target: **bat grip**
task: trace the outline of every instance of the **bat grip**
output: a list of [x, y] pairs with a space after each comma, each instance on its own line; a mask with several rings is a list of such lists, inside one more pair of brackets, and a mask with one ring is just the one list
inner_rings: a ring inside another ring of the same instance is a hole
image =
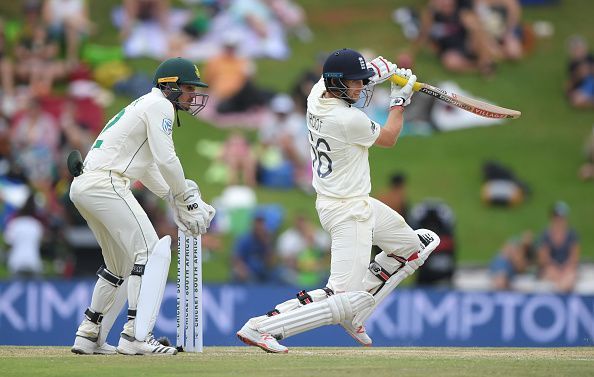
[[[390, 81], [400, 86], [405, 86], [408, 81], [408, 79], [404, 77], [394, 74], [390, 77]], [[416, 82], [413, 87], [413, 89], [415, 92], [420, 90], [422, 88], [422, 84], [418, 82]]]

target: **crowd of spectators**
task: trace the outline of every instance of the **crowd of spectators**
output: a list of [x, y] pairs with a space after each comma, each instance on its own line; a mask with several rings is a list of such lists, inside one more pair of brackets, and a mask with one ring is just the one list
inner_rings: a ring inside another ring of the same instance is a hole
[[556, 201], [550, 211], [548, 224], [535, 239], [532, 230], [527, 230], [505, 242], [500, 251], [496, 254], [491, 263], [490, 270], [494, 289], [503, 290], [512, 289], [514, 285], [514, 279], [521, 274], [534, 274], [538, 282], [542, 283], [546, 290], [550, 290], [562, 293], [567, 293], [574, 290], [578, 277], [578, 270], [581, 248], [578, 234], [569, 224], [569, 207], [564, 201]]

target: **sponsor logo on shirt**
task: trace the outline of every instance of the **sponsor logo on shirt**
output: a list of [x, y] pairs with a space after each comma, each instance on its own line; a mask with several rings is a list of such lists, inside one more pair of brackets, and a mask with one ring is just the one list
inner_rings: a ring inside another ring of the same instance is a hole
[[371, 122], [371, 133], [374, 134], [375, 134], [376, 130], [377, 130], [377, 126], [372, 120]]
[[165, 118], [162, 122], [162, 128], [164, 132], [168, 135], [170, 135], [172, 134], [173, 122], [171, 119]]

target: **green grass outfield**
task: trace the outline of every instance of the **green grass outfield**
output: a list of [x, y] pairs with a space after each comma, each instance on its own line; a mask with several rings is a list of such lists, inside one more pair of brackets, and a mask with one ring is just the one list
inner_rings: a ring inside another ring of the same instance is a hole
[[288, 354], [267, 354], [256, 348], [238, 347], [207, 347], [202, 354], [183, 353], [173, 357], [161, 356], [81, 356], [72, 354], [67, 347], [12, 347], [2, 346], [0, 350], [0, 372], [3, 377], [16, 376], [165, 376], [272, 376], [276, 377], [321, 376], [327, 377], [338, 376], [407, 376], [438, 377], [453, 376], [458, 377], [473, 376], [541, 376], [592, 376], [594, 372], [594, 349], [590, 348], [368, 348], [292, 348]]

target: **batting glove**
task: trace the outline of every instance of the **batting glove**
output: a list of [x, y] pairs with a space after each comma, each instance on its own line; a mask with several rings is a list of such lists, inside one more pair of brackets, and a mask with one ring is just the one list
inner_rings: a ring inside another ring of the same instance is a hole
[[375, 74], [369, 80], [371, 85], [376, 85], [382, 83], [390, 78], [394, 74], [397, 69], [397, 66], [381, 56], [380, 56], [370, 61], [372, 62], [367, 63], [367, 67], [373, 69]]
[[406, 106], [410, 104], [411, 98], [413, 94], [413, 87], [417, 79], [410, 69], [400, 68], [396, 70], [395, 74], [399, 76], [407, 78], [408, 82], [402, 87], [392, 82], [391, 84], [390, 103], [390, 108], [394, 106]]

